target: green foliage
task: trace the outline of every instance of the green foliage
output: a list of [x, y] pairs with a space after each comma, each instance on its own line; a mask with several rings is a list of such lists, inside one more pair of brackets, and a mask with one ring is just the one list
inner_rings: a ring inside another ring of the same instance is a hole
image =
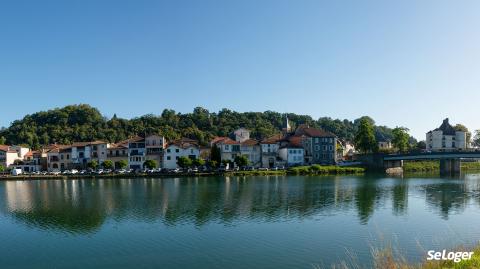
[[313, 165], [311, 166], [304, 166], [292, 167], [287, 170], [287, 174], [302, 175], [318, 175], [339, 174], [349, 174], [364, 173], [365, 169], [361, 167], [344, 167], [329, 165], [330, 166]]
[[480, 130], [475, 130], [475, 134], [472, 141], [472, 145], [476, 147], [480, 147]]
[[205, 165], [205, 161], [203, 159], [197, 158], [192, 161], [193, 166], [199, 167]]
[[218, 162], [214, 160], [209, 160], [211, 161], [208, 161], [207, 165], [212, 168], [214, 168], [218, 167], [219, 162]]
[[234, 161], [237, 165], [238, 166], [243, 167], [248, 165], [249, 164], [249, 160], [247, 156], [243, 155], [239, 156], [236, 156], [234, 160]]
[[[119, 118], [115, 115], [109, 119], [102, 116], [99, 110], [88, 105], [73, 105], [35, 113], [13, 122], [10, 127], [0, 131], [0, 136], [5, 138], [5, 144], [26, 144], [35, 149], [51, 143], [66, 144], [85, 141], [103, 140], [112, 143], [123, 140], [135, 135], [155, 133], [163, 135], [169, 140], [177, 139], [183, 137], [199, 140], [201, 145], [207, 145], [214, 136], [228, 136], [231, 132], [240, 127], [244, 127], [251, 130], [251, 137], [255, 139], [263, 139], [281, 131], [285, 114], [271, 111], [261, 112], [247, 112], [241, 113], [225, 109], [215, 113], [200, 107], [195, 108], [192, 113], [178, 113], [170, 109], [164, 109], [160, 115], [146, 115], [129, 120]], [[354, 121], [334, 119], [325, 117], [315, 120], [311, 116], [289, 113], [288, 117], [293, 128], [303, 123], [307, 124], [312, 127], [319, 128], [334, 133], [341, 139], [352, 142], [363, 118], [373, 126], [373, 133], [377, 140], [392, 138], [392, 130], [384, 126], [374, 126], [374, 120], [368, 117], [363, 117]], [[220, 156], [212, 151], [212, 159], [220, 162]]]
[[410, 131], [406, 128], [402, 127], [397, 127], [393, 129], [392, 134], [393, 132], [393, 137], [392, 142], [394, 147], [398, 149], [400, 152], [404, 152], [408, 151], [409, 147], [409, 137], [410, 137], [407, 132]]
[[0, 145], [2, 145], [6, 144], [6, 138], [2, 136], [1, 138], [0, 136]]
[[378, 146], [377, 145], [376, 139], [374, 133], [374, 127], [372, 122], [368, 117], [364, 117], [360, 119], [360, 120], [358, 129], [355, 135], [355, 139], [354, 139], [356, 147], [362, 152], [367, 153], [373, 152], [377, 151]]
[[472, 138], [472, 134], [468, 129], [467, 127], [461, 124], [458, 124], [454, 126], [454, 129], [457, 131], [462, 131], [466, 133], [466, 140], [467, 144], [470, 143], [470, 142]]
[[157, 167], [157, 163], [153, 160], [146, 160], [144, 163], [144, 167], [148, 169], [153, 169]]
[[0, 165], [0, 172], [4, 172], [5, 170], [4, 166]]
[[129, 163], [125, 160], [120, 160], [117, 164], [119, 169], [123, 169], [127, 168], [128, 164]]
[[97, 169], [99, 165], [97, 161], [95, 160], [93, 160], [87, 163], [87, 165], [88, 168], [95, 170]]
[[222, 162], [221, 161], [221, 152], [217, 145], [213, 145], [211, 149], [211, 152], [210, 159], [217, 162], [218, 163]]
[[[438, 172], [440, 169], [440, 162], [438, 161], [404, 161], [404, 163], [403, 168], [404, 172]], [[480, 170], [480, 162], [462, 162], [461, 164], [461, 168], [463, 171], [472, 170], [476, 171]]]
[[181, 167], [182, 168], [187, 168], [192, 166], [193, 162], [190, 158], [183, 156], [181, 156], [177, 161], [177, 165]]
[[419, 150], [425, 150], [427, 146], [425, 141], [419, 141], [416, 145], [416, 149]]
[[102, 163], [102, 167], [105, 169], [112, 169], [114, 168], [114, 164], [111, 160], [107, 160]]

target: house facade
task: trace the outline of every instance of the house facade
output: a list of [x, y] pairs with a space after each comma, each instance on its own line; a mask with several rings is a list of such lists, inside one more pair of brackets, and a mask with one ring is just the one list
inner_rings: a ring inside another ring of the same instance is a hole
[[128, 168], [128, 163], [129, 159], [128, 152], [129, 148], [128, 147], [128, 141], [123, 141], [116, 144], [112, 144], [108, 147], [107, 152], [107, 159], [113, 162], [115, 169], [121, 169], [120, 161], [124, 161], [126, 163]]
[[218, 137], [211, 141], [211, 146], [216, 145], [220, 150], [221, 156], [221, 160], [224, 161], [234, 162], [235, 158], [238, 156], [246, 156], [249, 161], [249, 165], [256, 167], [262, 166], [262, 152], [260, 143], [254, 139], [250, 139], [250, 133], [246, 128], [241, 128], [233, 132], [232, 138], [226, 137]]
[[128, 140], [128, 165], [129, 169], [138, 170], [140, 170], [144, 168], [144, 163], [146, 160], [146, 155], [145, 138], [138, 136]]
[[319, 129], [309, 127], [305, 125], [300, 125], [295, 132], [294, 136], [301, 137], [303, 147], [305, 151], [305, 164], [336, 164], [338, 160], [337, 147], [337, 137], [332, 133]]
[[284, 161], [279, 156], [279, 151], [280, 145], [279, 141], [283, 138], [282, 135], [277, 135], [270, 137], [261, 141], [260, 143], [261, 151], [261, 167], [266, 168], [271, 168], [275, 167], [282, 166], [284, 165]]
[[28, 152], [30, 151], [29, 148], [24, 147], [20, 146], [14, 146], [0, 145], [0, 165], [4, 167], [4, 168], [8, 168], [12, 165], [17, 161], [23, 161]]
[[163, 168], [170, 169], [174, 169], [179, 167], [177, 162], [180, 157], [187, 157], [193, 160], [199, 158], [200, 154], [198, 143], [196, 140], [185, 138], [173, 141], [166, 146], [165, 152], [163, 158], [164, 158], [163, 163]]
[[434, 151], [452, 151], [466, 149], [467, 147], [466, 136], [466, 132], [462, 131], [457, 131], [449, 122], [448, 118], [443, 121], [442, 125], [434, 130], [430, 131], [426, 134], [426, 138], [427, 150]]

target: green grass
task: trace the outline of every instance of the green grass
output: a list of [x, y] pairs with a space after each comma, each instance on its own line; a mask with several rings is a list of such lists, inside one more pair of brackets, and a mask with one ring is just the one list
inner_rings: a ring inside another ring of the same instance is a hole
[[[435, 172], [440, 170], [440, 162], [438, 161], [404, 161], [404, 165], [403, 168], [404, 172]], [[461, 164], [461, 168], [463, 171], [476, 170], [480, 170], [480, 162], [462, 162]]]
[[330, 166], [312, 165], [310, 166], [304, 166], [292, 167], [287, 170], [287, 174], [300, 175], [322, 175], [343, 174], [355, 174], [364, 173], [365, 169], [361, 167], [344, 167], [329, 165]]

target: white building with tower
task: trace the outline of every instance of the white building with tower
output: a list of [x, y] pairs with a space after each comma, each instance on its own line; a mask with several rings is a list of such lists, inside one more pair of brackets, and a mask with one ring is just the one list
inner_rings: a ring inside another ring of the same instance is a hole
[[434, 151], [452, 151], [459, 150], [467, 148], [466, 136], [466, 132], [457, 130], [449, 123], [449, 118], [445, 119], [440, 127], [434, 130], [430, 131], [426, 134], [426, 138], [427, 150]]

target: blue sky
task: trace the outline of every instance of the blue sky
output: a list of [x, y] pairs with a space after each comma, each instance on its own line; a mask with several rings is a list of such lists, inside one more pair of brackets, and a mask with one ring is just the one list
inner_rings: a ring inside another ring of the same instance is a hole
[[480, 38], [479, 1], [346, 1], [275, 0], [209, 1], [126, 1], [91, 0], [75, 1], [19, 1], [0, 1], [0, 81], [1, 107], [0, 126], [5, 126], [29, 113], [77, 103], [87, 103], [97, 107], [107, 116], [117, 115], [128, 118], [149, 113], [160, 114], [164, 107], [187, 113], [198, 105], [215, 112], [224, 107], [240, 111], [274, 111], [352, 119], [365, 115], [373, 117], [378, 124], [409, 127], [413, 135], [423, 139], [425, 132], [439, 126], [443, 118], [450, 117], [453, 123], [462, 123], [471, 129], [480, 129], [480, 120], [475, 112], [476, 104], [480, 98]]

